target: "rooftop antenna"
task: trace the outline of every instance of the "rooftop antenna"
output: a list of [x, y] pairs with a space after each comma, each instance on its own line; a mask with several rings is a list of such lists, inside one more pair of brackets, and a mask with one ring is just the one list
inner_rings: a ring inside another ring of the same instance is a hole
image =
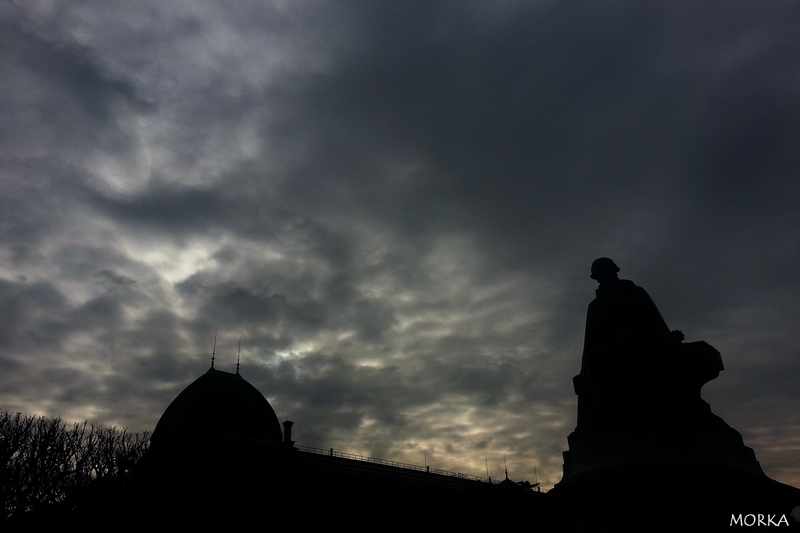
[[211, 369], [214, 369], [215, 355], [215, 351], [217, 336], [217, 330], [215, 329], [214, 343], [213, 346], [211, 362]]
[[486, 452], [485, 453], [485, 461], [487, 477], [491, 483], [491, 477], [489, 473], [488, 462], [488, 456]]
[[239, 344], [237, 357], [236, 374], [237, 375], [239, 375], [240, 360], [241, 346], [241, 335], [239, 339]]

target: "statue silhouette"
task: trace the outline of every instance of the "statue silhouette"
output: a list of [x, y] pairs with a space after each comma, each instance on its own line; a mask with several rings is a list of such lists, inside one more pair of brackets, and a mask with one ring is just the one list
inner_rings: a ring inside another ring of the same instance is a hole
[[573, 381], [578, 400], [578, 420], [574, 431], [567, 438], [569, 449], [564, 451], [563, 478], [547, 495], [569, 524], [562, 529], [568, 531], [714, 530], [730, 526], [731, 516], [754, 509], [779, 516], [789, 513], [800, 501], [800, 491], [767, 478], [752, 449], [745, 445], [741, 434], [716, 415], [700, 395], [703, 384], [717, 377], [723, 368], [720, 353], [704, 341], [684, 343], [682, 332], [670, 330], [647, 292], [630, 281], [618, 279], [619, 267], [609, 258], [599, 258], [592, 264], [592, 278], [599, 282], [595, 299], [589, 304], [581, 372]]
[[645, 290], [629, 280], [618, 279], [619, 268], [611, 259], [603, 257], [593, 261], [590, 277], [599, 283], [595, 298], [589, 305], [587, 314], [585, 340], [580, 374], [574, 378], [575, 393], [579, 396], [578, 424], [592, 417], [622, 411], [665, 409], [691, 406], [708, 408], [700, 397], [700, 389], [704, 383], [716, 377], [722, 368], [721, 358], [714, 348], [703, 342], [683, 344], [684, 334], [679, 331], [670, 331], [653, 301]]

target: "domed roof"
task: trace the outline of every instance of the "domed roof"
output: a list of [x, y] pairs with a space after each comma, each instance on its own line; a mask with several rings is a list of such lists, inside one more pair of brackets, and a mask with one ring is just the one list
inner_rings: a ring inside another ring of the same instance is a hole
[[174, 444], [205, 445], [222, 441], [259, 441], [265, 439], [281, 442], [282, 436], [280, 424], [274, 410], [263, 395], [240, 375], [217, 370], [212, 367], [207, 372], [184, 389], [166, 409], [153, 432], [151, 442], [154, 448], [166, 447]]

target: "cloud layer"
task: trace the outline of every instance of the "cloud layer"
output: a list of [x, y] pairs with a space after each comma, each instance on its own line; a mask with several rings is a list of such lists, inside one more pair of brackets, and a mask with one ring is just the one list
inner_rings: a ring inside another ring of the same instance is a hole
[[711, 2], [696, 5], [536, 2], [262, 2], [166, 4], [144, 1], [129, 5], [76, 1], [7, 3], [0, 10], [0, 113], [0, 398], [0, 408], [151, 430], [174, 395], [207, 368], [215, 330], [219, 330], [217, 368], [234, 370], [238, 338], [242, 339], [242, 375], [267, 395], [279, 416], [293, 419], [297, 443], [484, 475], [500, 476], [505, 455], [513, 478], [555, 483], [576, 413], [570, 378], [579, 371], [585, 308], [594, 295], [588, 267], [597, 256], [613, 256], [626, 276], [648, 289], [671, 327], [719, 348], [727, 370], [703, 391], [715, 412], [740, 431], [772, 478], [800, 485], [800, 417], [798, 411], [799, 240], [800, 38], [795, 25], [800, 9], [792, 3]]

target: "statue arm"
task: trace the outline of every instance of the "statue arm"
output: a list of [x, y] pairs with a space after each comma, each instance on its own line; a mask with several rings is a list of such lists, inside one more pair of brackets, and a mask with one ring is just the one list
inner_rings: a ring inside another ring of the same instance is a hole
[[653, 300], [643, 288], [637, 287], [639, 291], [643, 309], [643, 318], [646, 331], [655, 338], [659, 339], [670, 340], [674, 337]]

